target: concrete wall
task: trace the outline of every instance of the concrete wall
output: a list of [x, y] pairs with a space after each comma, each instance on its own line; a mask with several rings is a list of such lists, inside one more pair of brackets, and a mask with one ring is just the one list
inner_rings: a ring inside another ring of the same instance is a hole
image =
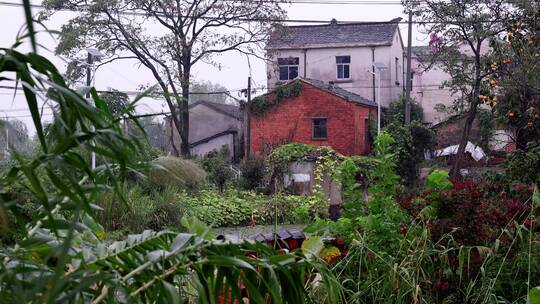
[[237, 135], [235, 134], [227, 134], [220, 137], [213, 139], [206, 143], [203, 143], [191, 148], [191, 155], [194, 156], [202, 157], [214, 150], [220, 150], [222, 146], [227, 146], [231, 154], [230, 153], [231, 160], [234, 155], [232, 153], [236, 143], [236, 139]]
[[[240, 144], [243, 134], [242, 121], [217, 111], [203, 104], [199, 104], [190, 108], [190, 119], [189, 142], [193, 143], [225, 131], [233, 130], [237, 131], [236, 139], [233, 139], [233, 134], [227, 134], [192, 148], [191, 151], [192, 155], [202, 157], [212, 150], [219, 150], [224, 145], [228, 145], [232, 160], [235, 150], [238, 156], [242, 149]], [[173, 124], [173, 142], [180, 152], [180, 136]]]
[[[300, 195], [311, 195], [313, 192], [313, 187], [315, 184], [315, 176], [314, 172], [315, 166], [314, 162], [305, 161], [303, 162], [292, 162], [289, 166], [289, 174], [284, 176], [285, 187], [292, 187], [294, 193]], [[331, 206], [341, 205], [342, 201], [341, 192], [341, 185], [330, 178], [330, 175], [323, 178], [322, 190], [323, 190], [329, 200], [330, 207]]]
[[411, 68], [414, 74], [412, 81], [413, 83], [411, 94], [422, 107], [424, 112], [424, 122], [430, 124], [436, 124], [447, 119], [451, 114], [444, 112], [437, 111], [437, 107], [441, 105], [447, 107], [451, 107], [455, 99], [459, 98], [459, 95], [453, 96], [448, 88], [440, 88], [444, 81], [449, 80], [450, 76], [439, 67], [435, 66], [426, 71], [426, 66], [413, 57], [411, 64]]
[[[267, 69], [268, 87], [272, 90], [279, 82], [279, 68], [276, 58], [299, 57], [299, 77], [320, 80], [325, 82], [334, 81], [337, 85], [368, 99], [376, 101], [373, 89], [373, 76], [370, 72], [373, 62], [382, 62], [388, 68], [381, 73], [381, 106], [387, 106], [403, 92], [403, 47], [398, 33], [396, 32], [392, 46], [362, 47], [350, 47], [328, 48], [284, 50], [269, 51], [268, 56], [270, 60]], [[336, 56], [351, 56], [350, 72], [351, 80], [337, 80]], [[375, 58], [373, 59], [373, 49]]]

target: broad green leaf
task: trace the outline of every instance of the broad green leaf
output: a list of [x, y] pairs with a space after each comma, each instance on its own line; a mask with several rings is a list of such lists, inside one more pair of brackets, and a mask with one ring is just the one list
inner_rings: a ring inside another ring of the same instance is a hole
[[192, 234], [180, 233], [175, 238], [171, 246], [171, 252], [176, 252], [180, 250], [182, 248], [190, 241], [193, 236]]
[[318, 256], [321, 251], [324, 247], [324, 244], [322, 238], [318, 236], [310, 236], [303, 242], [301, 248], [303, 253], [304, 252], [307, 256], [311, 255]]
[[540, 304], [540, 286], [539, 286], [532, 288], [529, 292], [529, 304]]
[[180, 304], [181, 302], [180, 296], [178, 290], [171, 284], [166, 281], [162, 281], [162, 284], [164, 289], [166, 293], [167, 301], [167, 303], [176, 304]]

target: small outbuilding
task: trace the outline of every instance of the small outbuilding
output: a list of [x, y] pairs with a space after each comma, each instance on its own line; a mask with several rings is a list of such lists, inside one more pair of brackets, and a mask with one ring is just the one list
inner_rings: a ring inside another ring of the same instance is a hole
[[303, 143], [318, 146], [328, 146], [344, 155], [364, 155], [370, 153], [371, 139], [369, 128], [370, 123], [376, 125], [377, 111], [377, 104], [361, 96], [346, 90], [334, 84], [311, 79], [298, 79], [278, 87], [269, 93], [258, 97], [253, 100], [251, 107], [250, 129], [251, 141], [250, 147], [253, 154], [266, 154], [276, 147], [291, 142]]
[[[230, 104], [218, 103], [206, 101], [198, 101], [189, 106], [190, 123], [189, 128], [189, 144], [191, 156], [202, 157], [214, 150], [219, 150], [226, 146], [230, 153], [230, 159], [236, 161], [243, 155], [243, 125], [242, 112], [240, 107]], [[172, 130], [172, 142], [174, 146], [170, 148], [180, 150], [181, 139], [177, 130], [169, 119], [169, 130]]]

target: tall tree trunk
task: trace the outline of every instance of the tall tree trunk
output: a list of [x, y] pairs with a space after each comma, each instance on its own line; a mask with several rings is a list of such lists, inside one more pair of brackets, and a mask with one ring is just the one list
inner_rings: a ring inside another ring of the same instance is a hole
[[468, 141], [474, 120], [476, 116], [477, 108], [477, 102], [473, 102], [470, 109], [466, 120], [461, 138], [458, 149], [453, 166], [451, 170], [451, 176], [456, 179], [459, 175], [461, 167], [461, 163]]
[[181, 129], [180, 133], [181, 141], [181, 146], [180, 148], [182, 156], [186, 157], [186, 158], [190, 156], [189, 139], [189, 71], [187, 71], [187, 77], [183, 77], [184, 79], [181, 84], [182, 88], [182, 97], [180, 110], [181, 124]]

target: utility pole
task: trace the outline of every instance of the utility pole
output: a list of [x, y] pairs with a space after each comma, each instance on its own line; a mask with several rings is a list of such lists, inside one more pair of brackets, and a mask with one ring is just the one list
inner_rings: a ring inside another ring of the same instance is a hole
[[411, 75], [411, 67], [412, 45], [412, 10], [409, 9], [408, 32], [407, 55], [407, 62], [406, 87], [405, 110], [405, 124], [409, 124], [411, 119], [411, 99], [410, 101], [411, 95], [412, 86]]
[[[86, 98], [88, 100], [90, 100], [90, 88], [92, 85], [92, 78], [91, 73], [93, 62], [93, 55], [88, 50], [86, 65], [86, 86], [88, 90], [87, 89]], [[92, 151], [91, 156], [91, 168], [94, 169], [96, 168], [96, 156], [94, 151]]]
[[250, 155], [251, 133], [250, 135], [251, 129], [250, 125], [251, 117], [251, 111], [250, 113], [251, 105], [251, 77], [248, 77], [248, 82], [246, 95], [247, 97], [247, 104], [245, 110], [245, 117], [244, 124], [245, 122], [244, 147], [244, 158], [247, 159]]

